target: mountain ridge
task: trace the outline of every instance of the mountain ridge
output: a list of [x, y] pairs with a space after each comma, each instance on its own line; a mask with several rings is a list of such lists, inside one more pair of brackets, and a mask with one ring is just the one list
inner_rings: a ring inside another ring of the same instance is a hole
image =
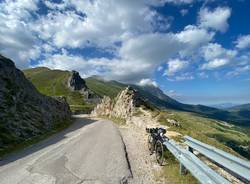
[[[250, 125], [249, 117], [245, 114], [241, 114], [237, 112], [233, 112], [219, 109], [202, 105], [197, 105], [183, 104], [172, 98], [163, 93], [163, 91], [159, 88], [151, 85], [143, 86], [132, 84], [126, 84], [113, 80], [107, 80], [103, 79], [99, 76], [93, 76], [84, 79], [88, 88], [96, 94], [101, 97], [106, 96], [113, 98], [122, 90], [129, 86], [133, 87], [134, 89], [138, 90], [139, 94], [149, 103], [155, 107], [161, 109], [173, 109], [181, 111], [191, 112], [196, 113], [201, 116], [230, 122], [236, 124], [246, 126]], [[60, 70], [50, 70], [50, 72], [59, 72], [60, 74]], [[30, 68], [29, 71], [33, 71]], [[69, 72], [68, 70], [63, 72]], [[67, 79], [62, 79], [65, 80]]]

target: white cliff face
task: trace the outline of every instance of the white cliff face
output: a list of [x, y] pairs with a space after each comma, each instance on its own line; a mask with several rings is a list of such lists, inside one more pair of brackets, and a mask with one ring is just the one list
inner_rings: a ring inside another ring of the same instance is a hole
[[129, 87], [126, 88], [126, 89], [120, 92], [114, 100], [111, 100], [110, 97], [104, 97], [101, 102], [101, 103], [97, 105], [97, 107], [93, 110], [91, 114], [94, 116], [104, 116], [120, 118], [125, 119], [130, 119], [132, 116], [134, 112], [136, 107], [138, 107], [144, 103], [145, 103], [138, 95], [136, 91], [133, 89]]

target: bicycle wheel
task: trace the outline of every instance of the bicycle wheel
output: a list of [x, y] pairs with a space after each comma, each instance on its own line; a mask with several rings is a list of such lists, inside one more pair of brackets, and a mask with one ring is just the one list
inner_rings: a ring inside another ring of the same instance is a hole
[[156, 160], [159, 165], [163, 165], [164, 159], [164, 148], [162, 143], [158, 140], [156, 143], [155, 148], [156, 156]]
[[150, 154], [153, 154], [154, 150], [153, 138], [150, 134], [148, 137], [148, 148], [150, 152]]

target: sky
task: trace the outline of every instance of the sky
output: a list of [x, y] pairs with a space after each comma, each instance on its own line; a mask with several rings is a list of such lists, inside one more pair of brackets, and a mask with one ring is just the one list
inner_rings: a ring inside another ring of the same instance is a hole
[[22, 69], [43, 66], [53, 69], [76, 70], [84, 77], [99, 75], [108, 80], [115, 80], [126, 83], [132, 83], [142, 85], [151, 85], [158, 86], [168, 95], [184, 103], [201, 104], [215, 104], [228, 102], [235, 103], [250, 103], [250, 1], [246, 0], [120, 0], [56, 0], [52, 1], [46, 0], [0, 0], [0, 53], [12, 59], [18, 68]]

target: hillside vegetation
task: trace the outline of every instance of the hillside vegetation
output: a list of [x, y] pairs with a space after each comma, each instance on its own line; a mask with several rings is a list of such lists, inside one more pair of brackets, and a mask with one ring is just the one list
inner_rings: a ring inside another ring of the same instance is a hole
[[[214, 108], [202, 105], [194, 105], [184, 104], [177, 101], [171, 98], [165, 94], [157, 87], [151, 85], [147, 86], [130, 85], [139, 92], [139, 93], [147, 102], [155, 107], [163, 110], [167, 108], [181, 111], [197, 113], [199, 116], [206, 117], [229, 122], [237, 125], [246, 126], [250, 126], [250, 115], [249, 110], [232, 110], [228, 111]], [[24, 71], [25, 75], [28, 77], [41, 93], [51, 96], [65, 96], [72, 110], [77, 109], [87, 109], [89, 113], [95, 104], [91, 104], [87, 103], [82, 95], [78, 92], [72, 92], [67, 86], [67, 81], [70, 74], [70, 71], [51, 70], [47, 68], [35, 68], [33, 69], [29, 69]], [[115, 81], [108, 81], [101, 78], [102, 77], [94, 76], [85, 79], [87, 87], [96, 94], [101, 97], [106, 96], [113, 98], [122, 90], [130, 84], [125, 84]]]
[[114, 81], [106, 81], [97, 77], [90, 77], [85, 79], [86, 83], [89, 88], [90, 89], [100, 96], [102, 97], [104, 96], [108, 96], [112, 98], [116, 97], [118, 93], [124, 89], [127, 85]]
[[39, 67], [39, 68], [28, 69], [24, 71], [25, 76], [33, 83], [38, 90], [40, 92], [45, 95], [52, 96], [64, 96], [69, 104], [72, 111], [78, 110], [89, 111], [93, 108], [94, 105], [85, 102], [85, 100], [83, 96], [77, 91], [71, 91], [67, 86], [67, 81], [70, 75], [70, 71], [55, 70], [51, 70], [47, 68], [43, 67]]
[[[194, 105], [184, 104], [177, 101], [164, 94], [158, 87], [152, 86], [147, 86], [129, 85], [137, 90], [140, 95], [150, 104], [157, 108], [164, 110], [165, 109], [172, 109], [186, 112], [190, 112], [197, 113], [197, 115], [210, 118], [229, 122], [237, 125], [246, 126], [250, 126], [250, 113], [245, 111], [228, 111], [214, 108], [202, 105]], [[87, 84], [90, 89], [96, 93], [101, 96], [105, 95], [114, 98], [121, 90], [125, 89], [127, 85], [114, 81], [106, 81], [97, 77], [92, 77], [85, 79]]]
[[[250, 160], [250, 132], [248, 128], [243, 128], [226, 123], [222, 121], [218, 121], [213, 119], [201, 117], [196, 114], [188, 112], [184, 112], [171, 110], [161, 111], [159, 114], [159, 122], [164, 125], [171, 127], [167, 130], [177, 131], [183, 135], [188, 135], [199, 140], [203, 142], [214, 146], [227, 152], [234, 154], [238, 156], [240, 155]], [[171, 126], [167, 120], [168, 119], [173, 119], [181, 123], [181, 127]]]

